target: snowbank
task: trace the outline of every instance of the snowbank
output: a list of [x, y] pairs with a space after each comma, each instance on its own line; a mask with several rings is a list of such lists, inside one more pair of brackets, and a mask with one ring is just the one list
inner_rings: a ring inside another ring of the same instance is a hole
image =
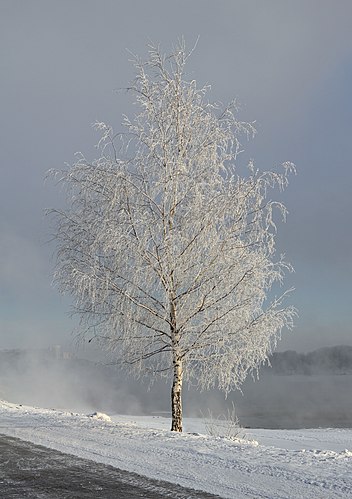
[[153, 478], [167, 481], [217, 494], [225, 498], [330, 498], [345, 498], [352, 495], [351, 467], [352, 463], [352, 429], [282, 430], [247, 430], [248, 440], [231, 441], [223, 438], [204, 435], [201, 420], [191, 419], [185, 421], [185, 433], [179, 435], [168, 430], [170, 423], [166, 418], [153, 417], [112, 416], [111, 420], [68, 412], [36, 408], [0, 401], [0, 433], [16, 437], [75, 455], [107, 464]]

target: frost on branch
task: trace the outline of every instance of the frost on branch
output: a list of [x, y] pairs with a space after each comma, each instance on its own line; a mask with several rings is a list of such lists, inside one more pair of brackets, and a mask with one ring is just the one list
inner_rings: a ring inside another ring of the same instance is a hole
[[81, 154], [71, 168], [55, 173], [68, 192], [69, 206], [66, 211], [53, 211], [56, 225], [57, 255], [56, 281], [62, 292], [71, 294], [75, 300], [75, 308], [80, 317], [81, 337], [94, 338], [137, 375], [171, 374], [173, 378], [172, 400], [173, 412], [173, 429], [182, 430], [181, 391], [183, 379], [202, 388], [217, 386], [226, 391], [240, 386], [247, 375], [267, 359], [283, 328], [292, 326], [296, 310], [283, 304], [284, 295], [269, 302], [268, 294], [275, 283], [282, 283], [286, 271], [291, 271], [291, 265], [275, 255], [275, 225], [272, 212], [277, 211], [285, 217], [285, 206], [268, 199], [268, 192], [274, 188], [285, 189], [293, 165], [285, 162], [281, 172], [261, 172], [250, 162], [247, 176], [241, 177], [236, 172], [235, 161], [240, 148], [239, 136], [254, 134], [253, 125], [238, 121], [234, 104], [223, 109], [206, 101], [206, 88], [198, 88], [195, 81], [186, 81], [184, 74], [187, 55], [182, 43], [168, 59], [152, 46], [146, 63], [135, 59], [136, 77], [129, 90], [134, 96], [140, 112], [132, 119], [124, 118], [124, 133], [114, 135], [112, 127], [97, 122], [96, 127], [101, 136], [98, 146], [100, 157], [91, 163]]

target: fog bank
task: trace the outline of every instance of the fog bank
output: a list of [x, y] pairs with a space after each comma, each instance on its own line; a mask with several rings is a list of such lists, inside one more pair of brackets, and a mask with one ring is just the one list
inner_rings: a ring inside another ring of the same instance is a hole
[[[271, 358], [272, 366], [263, 368], [257, 380], [248, 377], [242, 388], [242, 392], [231, 392], [226, 400], [224, 395], [216, 390], [201, 392], [185, 387], [183, 398], [185, 416], [199, 417], [206, 416], [210, 410], [215, 416], [226, 412], [233, 402], [242, 426], [268, 428], [336, 427], [352, 427], [352, 347], [334, 347], [330, 349], [322, 349], [305, 355], [292, 352], [277, 353]], [[84, 412], [100, 411], [112, 414], [151, 415], [170, 415], [170, 384], [165, 381], [157, 381], [153, 385], [129, 378], [115, 367], [77, 358], [71, 352], [64, 352], [59, 346], [48, 350], [14, 350], [0, 351], [0, 398], [22, 404]]]

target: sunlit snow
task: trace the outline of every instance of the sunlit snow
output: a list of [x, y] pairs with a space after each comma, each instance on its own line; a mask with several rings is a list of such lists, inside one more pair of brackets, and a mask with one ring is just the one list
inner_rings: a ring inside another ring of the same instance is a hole
[[0, 433], [20, 438], [55, 449], [150, 477], [217, 494], [225, 498], [265, 498], [345, 498], [352, 495], [352, 429], [267, 430], [261, 429], [245, 430], [244, 438], [233, 441], [225, 438], [206, 435], [204, 423], [201, 419], [184, 419], [185, 432], [180, 434], [169, 431], [170, 419], [161, 417], [111, 415], [111, 422], [106, 415], [95, 416], [48, 409], [41, 409], [0, 401]]

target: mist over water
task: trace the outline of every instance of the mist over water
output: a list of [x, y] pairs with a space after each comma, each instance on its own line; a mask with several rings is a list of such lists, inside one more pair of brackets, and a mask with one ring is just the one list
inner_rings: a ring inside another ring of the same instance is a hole
[[125, 413], [142, 413], [138, 396], [133, 395], [134, 389], [134, 383], [121, 378], [121, 374], [114, 369], [88, 360], [75, 358], [68, 353], [45, 350], [37, 350], [29, 351], [14, 350], [0, 352], [0, 397], [17, 403], [76, 411], [89, 411], [94, 410], [117, 411], [126, 408]]
[[[285, 352], [273, 360], [273, 368], [262, 368], [258, 381], [248, 377], [242, 388], [242, 395], [239, 391], [230, 393], [226, 399], [223, 394], [216, 390], [201, 392], [185, 387], [183, 397], [184, 415], [190, 417], [206, 417], [210, 410], [214, 416], [226, 413], [234, 402], [241, 425], [245, 427], [280, 428], [325, 427], [352, 427], [352, 365], [345, 360], [341, 363], [341, 355], [336, 357], [336, 351], [325, 349], [330, 351], [300, 358], [300, 362], [292, 363], [293, 354]], [[115, 367], [77, 358], [57, 347], [50, 350], [35, 350], [31, 351], [17, 350], [0, 351], [0, 398], [16, 403], [87, 413], [97, 411], [115, 414], [170, 416], [170, 382], [160, 380], [151, 385], [128, 377]], [[310, 370], [310, 374], [301, 374], [302, 368]], [[339, 352], [347, 351], [345, 346]]]
[[261, 376], [258, 382], [247, 381], [243, 388], [243, 398], [235, 397], [238, 416], [244, 426], [255, 427], [288, 429], [293, 428], [338, 427], [344, 428], [352, 427], [352, 375], [271, 375], [266, 373]]

